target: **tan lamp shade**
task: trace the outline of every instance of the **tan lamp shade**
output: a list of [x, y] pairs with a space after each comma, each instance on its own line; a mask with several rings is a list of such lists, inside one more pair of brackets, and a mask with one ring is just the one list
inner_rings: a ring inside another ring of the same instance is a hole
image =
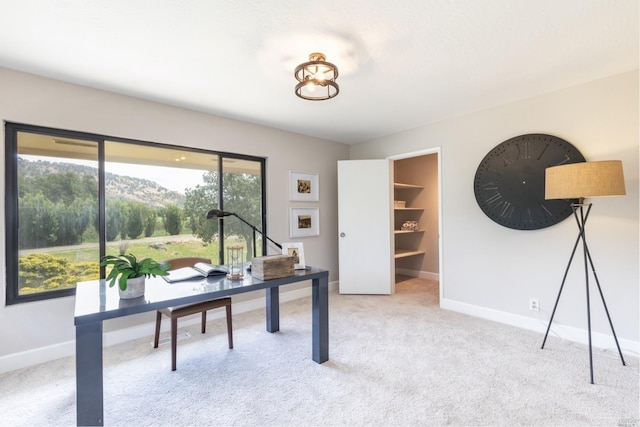
[[622, 164], [620, 160], [607, 160], [609, 161], [582, 162], [546, 168], [545, 179], [545, 199], [572, 199], [607, 196], [626, 195]]

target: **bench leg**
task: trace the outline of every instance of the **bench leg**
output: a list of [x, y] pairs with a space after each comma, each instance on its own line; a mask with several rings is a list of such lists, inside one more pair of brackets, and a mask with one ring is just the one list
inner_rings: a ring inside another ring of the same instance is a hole
[[171, 341], [172, 363], [172, 371], [176, 371], [176, 364], [177, 342], [177, 318], [171, 318]]
[[160, 329], [161, 325], [161, 321], [162, 313], [159, 311], [157, 311], [156, 318], [155, 336], [154, 339], [154, 348], [158, 348], [159, 342]]
[[231, 304], [230, 304], [226, 306], [227, 328], [229, 349], [233, 349], [233, 334], [232, 319]]

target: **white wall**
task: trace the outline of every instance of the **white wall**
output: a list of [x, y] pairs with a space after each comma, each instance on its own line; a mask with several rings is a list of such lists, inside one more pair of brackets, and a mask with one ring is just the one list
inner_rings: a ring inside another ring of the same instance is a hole
[[[306, 263], [330, 270], [330, 281], [337, 281], [337, 161], [348, 158], [348, 146], [296, 134], [123, 96], [0, 68], [0, 120], [101, 134], [148, 141], [267, 157], [266, 181], [268, 230], [270, 237], [279, 242], [291, 241], [288, 224], [289, 206], [320, 206], [320, 236], [296, 239], [304, 243]], [[9, 306], [5, 306], [5, 226], [0, 231], [0, 264], [2, 268], [0, 300], [0, 363], [8, 364], [12, 354], [30, 358], [33, 352], [43, 351], [56, 355], [65, 355], [72, 346], [75, 334], [73, 323], [74, 297]], [[289, 170], [320, 173], [320, 202], [304, 204], [289, 201]], [[106, 322], [104, 330], [111, 330], [151, 321], [151, 315], [140, 318], [122, 319]], [[2, 165], [4, 165], [4, 125], [0, 137], [2, 148]], [[0, 178], [0, 187], [4, 193], [4, 172]], [[0, 215], [4, 219], [4, 197]], [[263, 298], [264, 292], [253, 294], [257, 298]]]
[[[638, 72], [634, 71], [434, 124], [360, 144], [351, 147], [351, 159], [380, 158], [437, 147], [442, 149], [443, 270], [441, 274], [443, 297], [441, 306], [535, 329], [549, 318], [577, 232], [575, 221], [571, 218], [549, 228], [535, 231], [512, 230], [495, 224], [482, 213], [474, 199], [473, 180], [478, 165], [486, 153], [500, 143], [514, 136], [530, 133], [548, 133], [565, 139], [578, 148], [588, 161], [615, 159], [623, 160], [627, 193], [625, 197], [591, 199], [594, 205], [588, 224], [588, 241], [591, 253], [618, 336], [638, 352], [639, 330], [638, 168], [639, 144]], [[586, 325], [585, 291], [583, 268], [579, 262], [571, 270], [554, 323], [568, 326], [559, 330], [569, 338], [584, 342]], [[611, 346], [610, 330], [598, 296], [592, 292], [592, 326], [602, 345]], [[530, 296], [539, 298], [542, 312], [537, 315], [527, 309]]]
[[[0, 68], [0, 120], [9, 121], [267, 157], [267, 199], [269, 235], [280, 242], [288, 239], [288, 207], [298, 205], [288, 201], [288, 170], [320, 173], [320, 237], [303, 238], [307, 263], [331, 270], [330, 281], [337, 281], [337, 160], [379, 158], [441, 146], [443, 222], [443, 270], [440, 274], [444, 291], [442, 306], [528, 327], [542, 323], [527, 308], [529, 296], [541, 299], [541, 321], [549, 316], [577, 229], [572, 219], [539, 231], [517, 231], [504, 228], [487, 219], [477, 206], [473, 193], [473, 179], [478, 163], [491, 148], [514, 135], [537, 132], [550, 133], [570, 141], [589, 160], [623, 159], [627, 189], [627, 197], [591, 200], [595, 203], [589, 223], [589, 244], [617, 332], [624, 345], [636, 347], [639, 340], [638, 243], [638, 72], [628, 73], [394, 135], [350, 147], [326, 141], [69, 84]], [[74, 336], [73, 319], [73, 297], [5, 307], [5, 274], [0, 275], [0, 366], [21, 357], [35, 361], [45, 352], [52, 358], [72, 353]], [[569, 326], [559, 332], [570, 333], [572, 328], [584, 329], [586, 322], [582, 268], [573, 268], [557, 316], [557, 322]], [[593, 298], [593, 329], [601, 335], [610, 334], [598, 300]], [[146, 317], [106, 322], [105, 330], [125, 328], [152, 320]], [[5, 227], [0, 228], [0, 265], [5, 272]], [[4, 192], [4, 174], [0, 174], [0, 187]], [[0, 141], [4, 148], [4, 126]], [[4, 197], [0, 214], [4, 217]], [[0, 160], [4, 166], [4, 149]]]

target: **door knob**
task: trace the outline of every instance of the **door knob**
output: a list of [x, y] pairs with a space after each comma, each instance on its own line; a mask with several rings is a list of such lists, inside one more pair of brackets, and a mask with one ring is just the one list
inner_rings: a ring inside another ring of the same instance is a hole
[[347, 235], [343, 232], [342, 232], [338, 235], [341, 237], [345, 237]]

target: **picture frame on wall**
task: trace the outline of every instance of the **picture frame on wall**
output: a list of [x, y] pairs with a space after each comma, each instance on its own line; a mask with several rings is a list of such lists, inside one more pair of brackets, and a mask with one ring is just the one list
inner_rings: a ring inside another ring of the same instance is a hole
[[290, 201], [303, 201], [307, 202], [314, 201], [319, 201], [319, 175], [312, 173], [305, 173], [293, 171], [290, 171]]
[[319, 236], [319, 208], [290, 208], [290, 237], [300, 237]]
[[301, 242], [286, 242], [282, 244], [282, 254], [292, 256], [294, 257], [294, 269], [299, 270], [304, 270], [306, 267], [305, 263], [303, 243]]

